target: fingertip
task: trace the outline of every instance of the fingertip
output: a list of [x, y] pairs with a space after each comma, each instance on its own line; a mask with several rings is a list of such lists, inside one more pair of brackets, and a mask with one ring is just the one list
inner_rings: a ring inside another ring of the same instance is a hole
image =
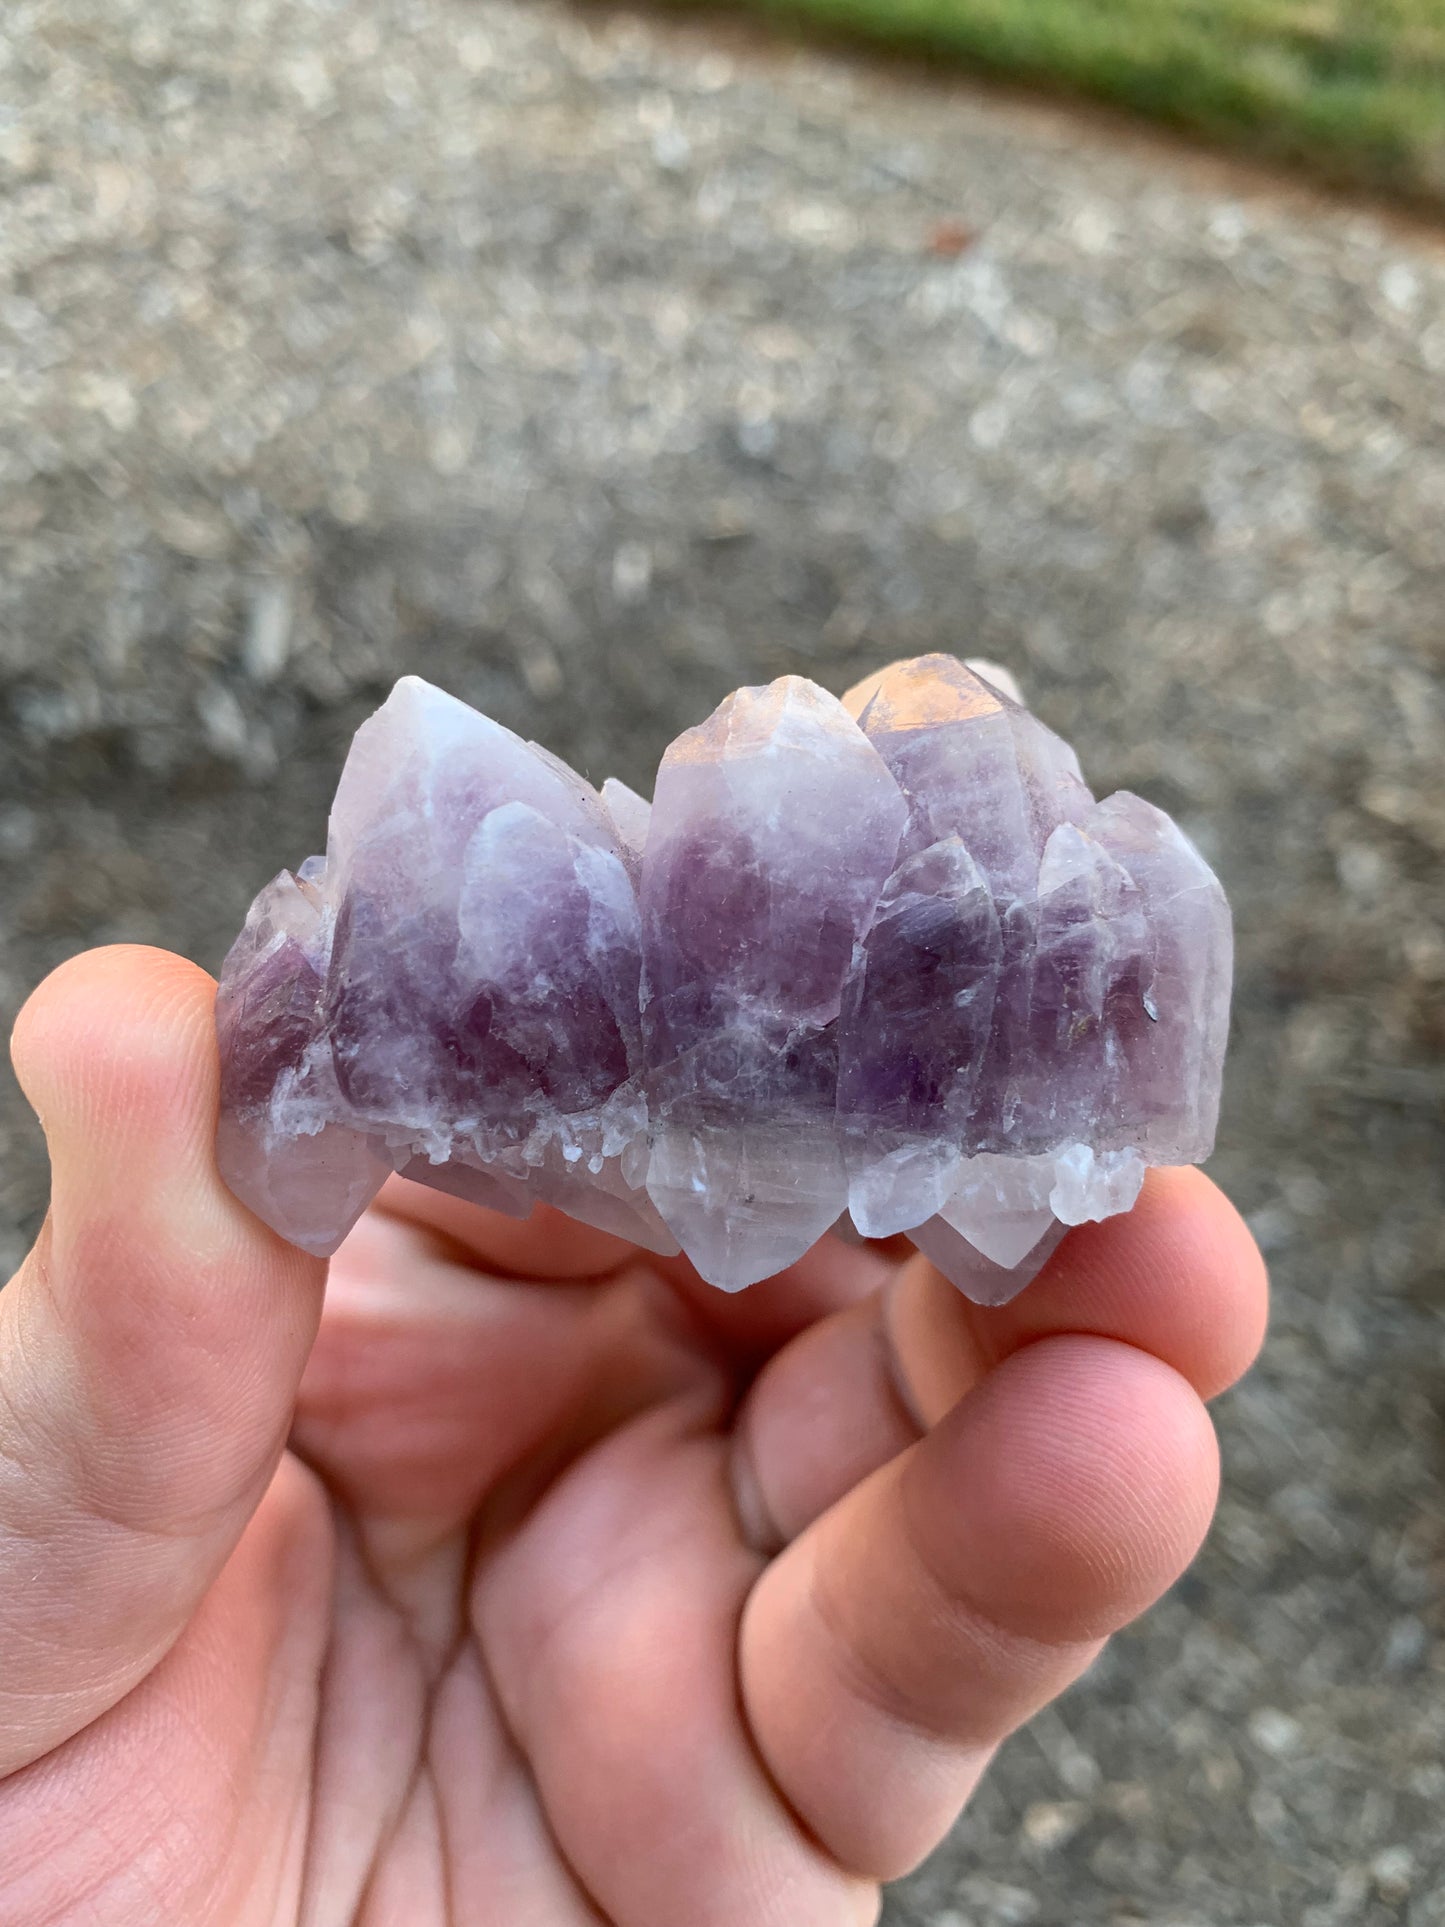
[[[160, 1121], [172, 1130], [204, 1106], [214, 1110], [217, 1075], [213, 1028], [214, 981], [202, 969], [178, 955], [146, 946], [116, 945], [83, 952], [61, 964], [34, 990], [19, 1013], [11, 1036], [11, 1056], [17, 1078], [47, 1131], [74, 1123], [144, 1127]], [[114, 1100], [124, 1091], [124, 1112], [113, 1117]]]
[[[222, 1182], [216, 1163], [219, 1063], [214, 1024], [215, 980], [179, 955], [146, 946], [116, 945], [82, 953], [58, 967], [34, 992], [18, 1017], [11, 1042], [15, 1072], [45, 1131], [52, 1167], [52, 1212], [58, 1253], [85, 1269], [125, 1267], [122, 1253], [153, 1251], [153, 1264], [185, 1263], [199, 1276], [223, 1270], [232, 1280], [255, 1268], [319, 1281], [323, 1267], [269, 1230]], [[84, 1242], [84, 1252], [70, 1250], [74, 1236]]]
[[1033, 1641], [1060, 1644], [1099, 1640], [1128, 1623], [1168, 1589], [1197, 1553], [1213, 1515], [1219, 1484], [1218, 1445], [1209, 1415], [1195, 1390], [1171, 1365], [1129, 1344], [1063, 1333], [1014, 1353], [976, 1386], [908, 1461], [903, 1496], [920, 1551], [946, 1588], [991, 1621]]
[[[17, 1022], [12, 1050], [18, 1075], [44, 1126], [51, 1162], [51, 1206], [45, 1233], [45, 1320], [59, 1319], [42, 1350], [71, 1360], [72, 1428], [142, 1438], [160, 1429], [199, 1427], [206, 1441], [188, 1446], [184, 1472], [121, 1455], [113, 1481], [109, 1447], [90, 1452], [90, 1477], [117, 1484], [96, 1499], [121, 1516], [149, 1516], [172, 1499], [178, 1511], [188, 1491], [233, 1485], [261, 1451], [273, 1441], [289, 1371], [298, 1372], [319, 1313], [324, 1267], [264, 1227], [224, 1186], [214, 1160], [219, 1075], [212, 978], [185, 958], [143, 946], [113, 946], [80, 954], [59, 967], [35, 990]], [[254, 1414], [253, 1423], [212, 1430], [216, 1408]]]
[[1214, 1397], [1239, 1380], [1251, 1368], [1263, 1344], [1268, 1323], [1269, 1285], [1266, 1263], [1256, 1241], [1236, 1206], [1206, 1174], [1195, 1167], [1166, 1167], [1155, 1170], [1145, 1188], [1145, 1230], [1159, 1242], [1154, 1261], [1155, 1275], [1198, 1278], [1201, 1287], [1195, 1295], [1193, 1381], [1204, 1398]]
[[17, 1033], [45, 1020], [57, 1009], [69, 1008], [76, 998], [101, 995], [125, 1001], [143, 1015], [147, 1008], [164, 1008], [167, 1002], [191, 995], [214, 996], [215, 980], [199, 966], [179, 954], [152, 945], [113, 944], [80, 951], [57, 966], [34, 989], [23, 1006], [15, 1026]]
[[1072, 1229], [1041, 1277], [1010, 1304], [993, 1310], [971, 1308], [968, 1315], [984, 1355], [998, 1360], [1033, 1340], [1067, 1330], [1120, 1339], [1172, 1365], [1205, 1400], [1221, 1394], [1248, 1370], [1263, 1343], [1268, 1313], [1268, 1283], [1263, 1257], [1237, 1209], [1210, 1179], [1194, 1167], [1151, 1168], [1137, 1204], [1127, 1214]]

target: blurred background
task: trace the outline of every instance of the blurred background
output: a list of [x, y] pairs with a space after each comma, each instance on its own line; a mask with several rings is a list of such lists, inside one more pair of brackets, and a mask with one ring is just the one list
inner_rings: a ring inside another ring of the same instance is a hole
[[[670, 11], [646, 16], [484, 0], [13, 0], [0, 18], [0, 999], [7, 1019], [45, 970], [84, 944], [128, 938], [173, 945], [214, 969], [259, 884], [316, 847], [348, 735], [401, 671], [418, 671], [585, 768], [646, 787], [664, 744], [739, 683], [799, 670], [836, 691], [888, 658], [937, 648], [1005, 662], [1102, 791], [1127, 784], [1176, 814], [1226, 879], [1241, 940], [1235, 1037], [1216, 1172], [1268, 1249], [1278, 1293], [1274, 1337], [1258, 1370], [1220, 1409], [1227, 1482], [1219, 1525], [1197, 1569], [1058, 1708], [1013, 1742], [952, 1841], [889, 1901], [893, 1927], [1425, 1927], [1445, 1920], [1445, 1112], [1445, 601], [1445, 34], [1436, 0], [1304, 7], [1289, 0], [801, 0], [790, 12], [932, 50], [928, 68]], [[1152, 133], [1140, 122], [944, 72], [944, 51], [1111, 97], [1371, 188], [1350, 198]], [[16, 1261], [44, 1211], [45, 1169], [35, 1124], [9, 1081], [0, 1086], [0, 1260]]]

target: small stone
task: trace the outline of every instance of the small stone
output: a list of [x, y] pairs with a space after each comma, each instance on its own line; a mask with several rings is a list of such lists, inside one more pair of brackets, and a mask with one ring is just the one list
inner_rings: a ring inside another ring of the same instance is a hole
[[1425, 1659], [1429, 1646], [1429, 1637], [1423, 1621], [1414, 1615], [1405, 1615], [1396, 1620], [1391, 1627], [1385, 1644], [1383, 1663], [1387, 1671], [1401, 1673], [1412, 1671]]
[[1022, 1826], [1024, 1838], [1030, 1846], [1041, 1852], [1050, 1852], [1068, 1843], [1079, 1831], [1088, 1817], [1088, 1808], [1083, 1802], [1035, 1802], [1025, 1811]]
[[[659, 1252], [683, 1249], [706, 1280], [732, 1291], [786, 1268], [846, 1213], [865, 1237], [904, 1233], [980, 1304], [1002, 1304], [1036, 1276], [1070, 1226], [1130, 1209], [1149, 1163], [1199, 1160], [1212, 1146], [1228, 1010], [1231, 926], [1221, 889], [1197, 852], [1162, 812], [1126, 793], [1095, 803], [1070, 749], [1020, 706], [1004, 671], [936, 656], [890, 666], [839, 700], [797, 676], [737, 692], [666, 752], [652, 804], [613, 778], [598, 792], [557, 758], [415, 678], [405, 678], [353, 742], [332, 809], [326, 850], [263, 890], [223, 968], [217, 1015], [224, 1069], [218, 1151], [226, 1181], [272, 1226], [311, 1252], [332, 1252], [391, 1170], [514, 1215], [540, 1200]], [[277, 654], [269, 639], [256, 652], [264, 675]]]
[[284, 670], [290, 653], [294, 615], [294, 600], [290, 583], [272, 578], [258, 584], [252, 598], [242, 648], [242, 662], [247, 675], [255, 682], [270, 683]]
[[1381, 1899], [1390, 1904], [1397, 1904], [1408, 1898], [1414, 1884], [1415, 1860], [1410, 1848], [1402, 1844], [1394, 1844], [1378, 1852], [1370, 1862], [1370, 1872], [1375, 1888]]
[[612, 588], [617, 601], [625, 606], [638, 604], [646, 601], [653, 578], [653, 560], [651, 552], [645, 544], [631, 540], [621, 543], [613, 556], [612, 573]]
[[1280, 1709], [1268, 1707], [1257, 1710], [1251, 1717], [1249, 1723], [1250, 1736], [1262, 1750], [1274, 1757], [1284, 1757], [1297, 1751], [1302, 1741], [1302, 1730], [1298, 1721]]

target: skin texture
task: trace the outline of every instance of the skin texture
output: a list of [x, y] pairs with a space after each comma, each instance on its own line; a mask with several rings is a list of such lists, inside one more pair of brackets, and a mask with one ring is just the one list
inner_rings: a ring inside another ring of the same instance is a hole
[[1205, 1404], [1247, 1368], [1264, 1330], [1263, 1265], [1230, 1205], [1197, 1171], [1154, 1171], [1133, 1214], [1071, 1233], [1045, 1274], [1010, 1308], [978, 1311], [908, 1249], [821, 1244], [790, 1272], [728, 1299], [689, 1272], [541, 1210], [522, 1225], [395, 1180], [326, 1269], [275, 1238], [220, 1185], [212, 1154], [217, 1078], [209, 977], [169, 954], [125, 947], [86, 954], [54, 973], [21, 1013], [12, 1056], [51, 1147], [53, 1208], [33, 1251], [0, 1303], [0, 1923], [460, 1927], [848, 1927], [877, 1919], [880, 1889], [940, 1840], [1003, 1737], [1082, 1672], [1107, 1636], [1157, 1598], [1195, 1554], [1214, 1507], [1218, 1458]]

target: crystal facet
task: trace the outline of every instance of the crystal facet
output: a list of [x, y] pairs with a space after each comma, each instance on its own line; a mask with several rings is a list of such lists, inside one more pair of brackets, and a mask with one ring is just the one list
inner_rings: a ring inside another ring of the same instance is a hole
[[1213, 1146], [1228, 1014], [1232, 933], [1222, 889], [1195, 849], [1163, 813], [1126, 792], [1095, 803], [1071, 750], [994, 681], [949, 657], [893, 664], [838, 700], [797, 676], [737, 692], [665, 753], [652, 805], [613, 778], [598, 793], [555, 757], [413, 677], [357, 733], [333, 805], [326, 851], [263, 889], [224, 965], [217, 1007], [223, 1076], [218, 1158], [231, 1189], [277, 1230], [311, 1252], [330, 1253], [392, 1170], [517, 1216], [538, 1200], [660, 1252], [684, 1251], [704, 1278], [731, 1291], [783, 1269], [846, 1212], [865, 1237], [906, 1232], [962, 1289], [983, 1303], [1002, 1303], [1037, 1274], [1068, 1226], [1129, 1209], [1150, 1163], [1199, 1161]]

